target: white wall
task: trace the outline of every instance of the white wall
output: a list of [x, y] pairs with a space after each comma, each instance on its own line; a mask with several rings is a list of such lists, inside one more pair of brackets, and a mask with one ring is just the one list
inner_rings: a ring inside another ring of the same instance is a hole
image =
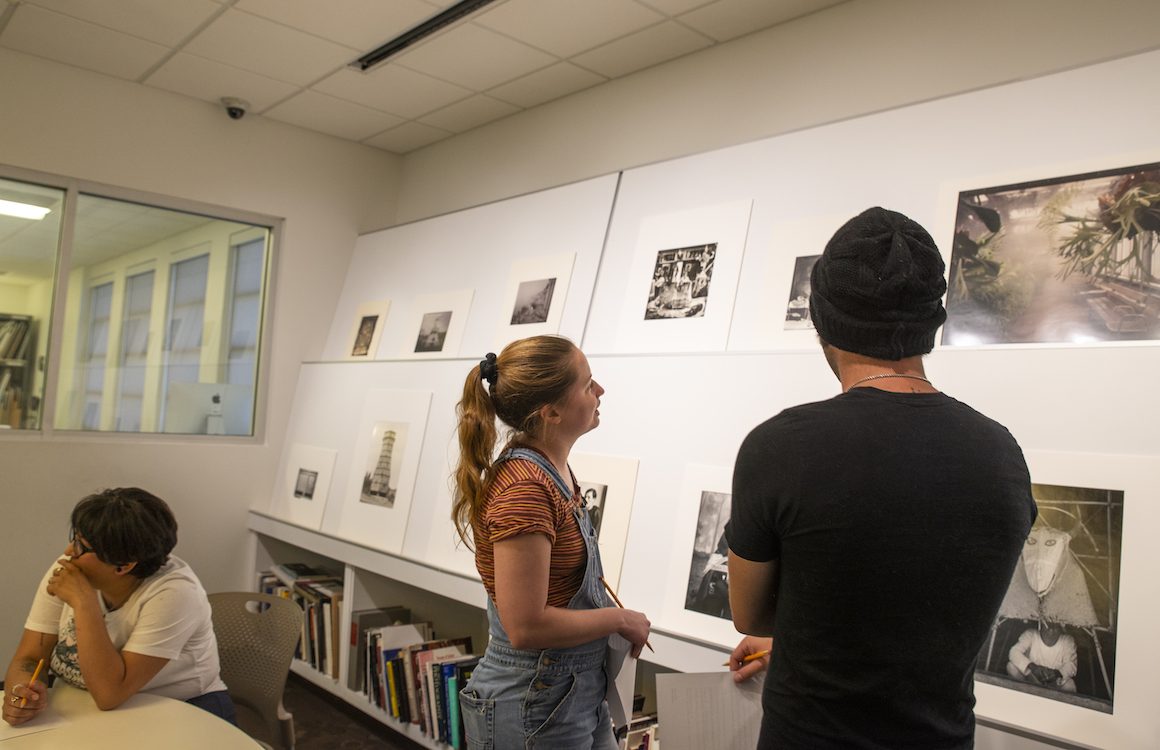
[[393, 222], [399, 171], [397, 156], [255, 117], [232, 122], [219, 107], [0, 49], [0, 100], [3, 113], [0, 164], [82, 179], [284, 218], [284, 231], [275, 261], [272, 339], [263, 355], [269, 372], [265, 441], [231, 444], [177, 439], [8, 435], [0, 441], [0, 571], [0, 598], [9, 604], [0, 609], [0, 653], [9, 653], [17, 638], [37, 579], [65, 545], [68, 511], [79, 498], [97, 488], [133, 484], [148, 488], [171, 502], [182, 525], [177, 554], [191, 561], [210, 591], [246, 586], [251, 565], [245, 529], [247, 507], [268, 496], [277, 466], [285, 422], [301, 361], [319, 357], [358, 233]]
[[[1111, 59], [1159, 46], [1160, 4], [1152, 0], [1018, 0], [854, 0], [777, 27], [708, 49], [510, 117], [404, 156], [398, 219], [407, 221], [640, 165], [719, 148], [874, 112]], [[1100, 92], [1076, 92], [1078, 107], [1101, 106]]]

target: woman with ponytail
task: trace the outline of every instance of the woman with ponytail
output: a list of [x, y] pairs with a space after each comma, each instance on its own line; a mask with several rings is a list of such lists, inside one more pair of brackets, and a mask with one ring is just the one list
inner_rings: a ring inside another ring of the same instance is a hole
[[[462, 538], [474, 545], [476, 564], [488, 594], [489, 645], [459, 699], [469, 748], [554, 748], [608, 750], [616, 748], [605, 695], [606, 679], [603, 667], [610, 635], [618, 635], [629, 641], [635, 658], [648, 638], [650, 623], [642, 613], [614, 607], [604, 591], [597, 539], [567, 461], [576, 439], [598, 425], [600, 398], [605, 390], [594, 380], [585, 355], [566, 338], [555, 336], [535, 336], [510, 343], [498, 356], [490, 353], [468, 374], [458, 409], [459, 461], [452, 517]], [[497, 459], [497, 418], [511, 431]]]

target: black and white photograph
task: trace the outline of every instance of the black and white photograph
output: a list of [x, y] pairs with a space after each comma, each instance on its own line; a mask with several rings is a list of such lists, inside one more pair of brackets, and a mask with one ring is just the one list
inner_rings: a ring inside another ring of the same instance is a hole
[[394, 508], [398, 488], [399, 476], [403, 456], [406, 449], [408, 425], [404, 423], [388, 422], [379, 422], [374, 424], [361, 487], [360, 502], [386, 508]]
[[518, 287], [510, 321], [510, 325], [523, 325], [545, 323], [548, 319], [556, 283], [556, 278], [541, 279], [521, 282]]
[[452, 316], [452, 311], [442, 311], [425, 313], [422, 318], [419, 331], [414, 350], [416, 352], [439, 352], [443, 351]]
[[724, 619], [731, 619], [728, 584], [727, 566], [728, 546], [725, 537], [725, 528], [731, 512], [731, 494], [722, 492], [702, 491], [686, 592], [685, 609]]
[[599, 540], [604, 510], [604, 505], [608, 489], [608, 485], [578, 481], [583, 504], [587, 507], [590, 521]]
[[1038, 507], [1038, 517], [1031, 531], [990, 634], [978, 657], [975, 676], [980, 681], [1110, 714], [1114, 707], [1119, 588], [1124, 491], [1035, 484], [1031, 488]]
[[706, 313], [717, 243], [662, 250], [657, 253], [644, 319], [691, 318], [703, 317]]
[[1047, 343], [1078, 344], [1158, 339], [1160, 335], [1160, 264], [1156, 257], [1160, 232], [1160, 164], [1155, 163], [959, 193], [949, 271], [948, 316], [941, 343], [952, 346]]
[[361, 318], [352, 348], [351, 352], [351, 356], [367, 356], [369, 352], [370, 348], [379, 319], [379, 315], [366, 315]]
[[318, 472], [309, 470], [304, 468], [299, 468], [293, 494], [297, 498], [312, 500], [315, 493], [315, 489], [318, 477]]
[[787, 303], [784, 330], [810, 330], [814, 328], [810, 315], [809, 301], [811, 292], [811, 275], [813, 267], [821, 255], [800, 256], [796, 258], [789, 296]]

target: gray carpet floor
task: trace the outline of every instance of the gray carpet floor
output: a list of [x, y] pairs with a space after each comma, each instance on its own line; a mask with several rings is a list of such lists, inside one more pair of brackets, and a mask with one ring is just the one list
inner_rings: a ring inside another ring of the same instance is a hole
[[[294, 717], [296, 750], [423, 750], [421, 746], [411, 741], [341, 700], [291, 673], [288, 678], [282, 704]], [[239, 709], [239, 725], [254, 737], [268, 741], [255, 717]]]

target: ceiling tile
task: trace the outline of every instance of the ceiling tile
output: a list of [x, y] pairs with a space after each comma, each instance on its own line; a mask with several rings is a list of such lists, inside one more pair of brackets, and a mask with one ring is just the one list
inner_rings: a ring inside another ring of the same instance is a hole
[[18, 6], [0, 38], [0, 46], [117, 77], [132, 80], [137, 79], [168, 53], [167, 48], [147, 41], [31, 5]]
[[622, 76], [712, 45], [712, 40], [675, 22], [669, 21], [622, 38], [596, 49], [573, 58], [575, 63], [610, 78]]
[[358, 56], [355, 50], [253, 15], [230, 9], [217, 19], [184, 47], [184, 51], [287, 82], [306, 85], [341, 66]]
[[484, 28], [470, 24], [463, 24], [452, 28], [413, 48], [406, 50], [394, 60], [400, 65], [479, 92], [547, 66], [557, 61], [555, 57]]
[[351, 140], [361, 140], [400, 124], [401, 118], [312, 91], [305, 91], [265, 112], [266, 117]]
[[220, 4], [211, 0], [182, 0], [178, 2], [159, 3], [154, 0], [101, 0], [97, 3], [90, 0], [27, 0], [33, 4], [114, 30], [171, 47], [183, 41], [199, 27], [223, 8]]
[[643, 4], [651, 7], [668, 16], [675, 16], [701, 6], [714, 2], [714, 0], [637, 0]]
[[562, 62], [502, 85], [488, 91], [488, 95], [524, 108], [529, 108], [581, 90], [606, 81], [604, 77], [566, 62]]
[[225, 95], [248, 100], [255, 114], [298, 91], [296, 86], [247, 71], [193, 55], [178, 53], [147, 78], [145, 84], [188, 96], [216, 103]]
[[407, 122], [407, 123], [365, 140], [364, 144], [399, 154], [403, 154], [449, 137], [452, 133], [417, 122]]
[[413, 119], [472, 95], [469, 90], [396, 65], [386, 64], [366, 73], [344, 68], [315, 85], [312, 89], [409, 119]]
[[569, 57], [664, 20], [662, 15], [632, 0], [508, 0], [508, 2], [481, 14], [474, 23], [494, 30], [560, 57]]
[[423, 0], [329, 0], [322, 2], [315, 0], [239, 0], [236, 8], [339, 43], [365, 52], [378, 46], [440, 11], [437, 7]]
[[482, 95], [476, 95], [425, 116], [421, 119], [422, 123], [457, 133], [464, 132], [473, 128], [519, 111], [519, 107]]
[[749, 33], [770, 27], [842, 2], [847, 0], [719, 0], [713, 3], [694, 10], [679, 17], [680, 22], [719, 41], [727, 41]]

